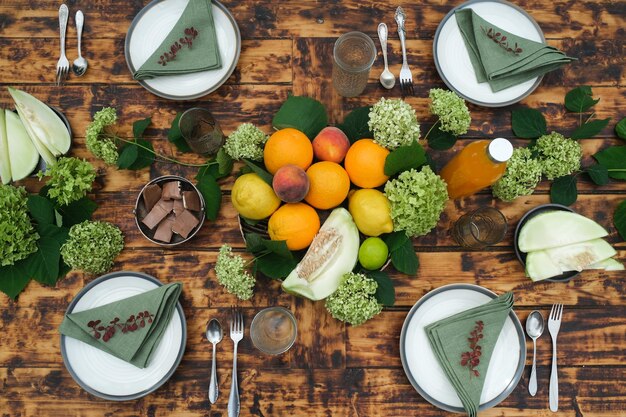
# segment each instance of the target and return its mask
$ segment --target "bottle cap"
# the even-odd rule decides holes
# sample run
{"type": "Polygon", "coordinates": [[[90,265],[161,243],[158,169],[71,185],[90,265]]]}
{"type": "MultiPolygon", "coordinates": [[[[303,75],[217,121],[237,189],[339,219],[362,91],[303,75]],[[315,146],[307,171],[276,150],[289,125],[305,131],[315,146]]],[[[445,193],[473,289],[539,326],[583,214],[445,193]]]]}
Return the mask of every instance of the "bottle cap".
{"type": "Polygon", "coordinates": [[[491,141],[488,147],[488,153],[491,158],[495,161],[501,163],[508,161],[511,157],[513,152],[513,147],[511,143],[506,139],[502,138],[496,138],[491,141]]]}

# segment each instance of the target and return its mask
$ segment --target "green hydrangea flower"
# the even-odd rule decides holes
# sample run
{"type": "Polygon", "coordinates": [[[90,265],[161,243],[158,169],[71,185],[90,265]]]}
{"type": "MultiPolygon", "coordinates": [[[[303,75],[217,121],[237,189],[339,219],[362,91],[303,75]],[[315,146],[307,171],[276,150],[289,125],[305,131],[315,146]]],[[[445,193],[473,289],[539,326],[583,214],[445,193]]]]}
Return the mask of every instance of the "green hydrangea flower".
{"type": "Polygon", "coordinates": [[[32,224],[28,214],[27,201],[27,194],[24,187],[16,187],[9,185],[0,185],[0,266],[12,265],[16,262],[25,258],[37,250],[36,241],[40,238],[32,224]]]}
{"type": "Polygon", "coordinates": [[[431,113],[437,116],[441,124],[440,129],[457,136],[467,133],[471,122],[471,117],[465,101],[454,92],[436,88],[430,90],[429,97],[431,101],[430,106],[431,113]]]}
{"type": "Polygon", "coordinates": [[[86,145],[88,150],[96,157],[102,160],[109,165],[116,165],[119,157],[119,153],[115,142],[110,138],[106,137],[105,132],[106,128],[116,123],[117,119],[116,109],[109,107],[102,109],[94,114],[93,120],[88,126],[86,132],[86,145]]]}
{"type": "Polygon", "coordinates": [[[414,140],[418,140],[420,135],[420,126],[416,117],[415,110],[407,103],[400,99],[386,99],[383,97],[377,103],[373,105],[370,111],[368,125],[374,136],[374,142],[388,149],[392,150],[398,148],[399,146],[411,144],[414,140]]]}
{"type": "Polygon", "coordinates": [[[512,156],[507,163],[505,174],[492,186],[492,192],[494,196],[506,202],[510,202],[521,196],[531,195],[542,177],[542,164],[537,160],[532,157],[532,152],[527,148],[519,148],[514,150],[512,156]]]}
{"type": "Polygon", "coordinates": [[[386,184],[384,190],[391,206],[391,215],[394,225],[394,231],[404,230],[408,236],[422,236],[431,231],[436,225],[445,207],[448,196],[446,183],[426,165],[419,171],[413,169],[403,172],[395,179],[389,180],[386,184]]]}
{"type": "Polygon", "coordinates": [[[48,196],[56,201],[59,205],[67,205],[85,196],[92,188],[93,182],[96,177],[96,172],[93,166],[87,161],[72,157],[63,157],[58,160],[56,164],[49,168],[44,172],[40,172],[38,175],[40,179],[46,176],[50,177],[46,183],[48,187],[48,196]]]}
{"type": "Polygon", "coordinates": [[[108,271],[113,265],[115,259],[124,247],[124,238],[121,230],[111,223],[99,221],[90,221],[88,220],[75,225],[70,228],[68,240],[61,246],[61,254],[65,263],[73,269],[82,270],[91,274],[100,274],[108,271]]]}
{"type": "Polygon", "coordinates": [[[544,135],[537,139],[534,149],[537,153],[537,159],[541,162],[543,173],[550,180],[568,175],[580,169],[582,156],[583,156],[582,148],[578,142],[572,139],[567,138],[555,131],[550,134],[544,135]]]}
{"type": "Polygon", "coordinates": [[[360,273],[347,273],[342,279],[342,281],[337,290],[327,298],[325,304],[326,308],[334,318],[348,323],[353,326],[357,326],[365,322],[378,314],[382,311],[382,307],[375,298],[375,295],[378,285],[374,280],[360,273]]]}
{"type": "Polygon", "coordinates": [[[249,159],[259,161],[263,159],[263,148],[269,137],[254,125],[250,123],[243,123],[232,133],[227,138],[224,145],[225,152],[232,158],[236,160],[249,159]]]}
{"type": "Polygon", "coordinates": [[[253,295],[253,289],[256,283],[255,279],[250,273],[245,270],[246,264],[244,259],[240,256],[232,253],[232,248],[228,245],[224,244],[220,249],[215,266],[215,272],[219,283],[224,286],[228,292],[235,295],[242,300],[249,300],[253,295]]]}

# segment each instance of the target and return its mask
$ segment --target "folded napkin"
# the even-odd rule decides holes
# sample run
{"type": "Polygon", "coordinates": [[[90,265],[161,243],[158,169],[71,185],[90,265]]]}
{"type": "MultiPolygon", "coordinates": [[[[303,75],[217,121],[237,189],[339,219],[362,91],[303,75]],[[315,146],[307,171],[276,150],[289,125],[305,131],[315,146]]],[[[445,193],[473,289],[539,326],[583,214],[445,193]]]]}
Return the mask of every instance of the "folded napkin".
{"type": "Polygon", "coordinates": [[[458,395],[469,417],[475,417],[478,412],[482,390],[493,350],[505,321],[513,305],[513,295],[510,291],[482,305],[459,313],[431,324],[425,327],[428,338],[439,363],[458,395]]]}
{"type": "Polygon", "coordinates": [[[133,74],[134,78],[139,80],[153,78],[159,76],[184,74],[221,68],[221,61],[212,11],[211,0],[190,0],[177,22],[165,39],[142,66],[133,74]],[[173,47],[175,56],[171,59],[173,47]]]}
{"type": "Polygon", "coordinates": [[[79,340],[115,356],[140,368],[145,368],[159,343],[174,313],[182,287],[181,283],[172,283],[128,298],[87,310],[66,315],[60,327],[60,333],[79,340]]]}
{"type": "Polygon", "coordinates": [[[486,21],[479,16],[470,8],[455,10],[455,17],[463,38],[479,83],[488,82],[493,92],[499,91],[526,81],[556,69],[576,59],[567,56],[556,48],[547,45],[514,35],[486,21]]]}

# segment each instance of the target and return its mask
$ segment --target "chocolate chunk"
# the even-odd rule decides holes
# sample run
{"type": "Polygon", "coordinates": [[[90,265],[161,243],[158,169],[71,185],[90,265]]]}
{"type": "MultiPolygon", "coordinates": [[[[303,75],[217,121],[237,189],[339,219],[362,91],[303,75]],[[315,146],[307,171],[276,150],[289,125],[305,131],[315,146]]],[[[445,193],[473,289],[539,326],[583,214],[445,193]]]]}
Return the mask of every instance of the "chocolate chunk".
{"type": "Polygon", "coordinates": [[[170,243],[172,238],[173,233],[172,230],[172,226],[175,221],[175,217],[171,214],[165,218],[159,225],[154,235],[154,240],[158,240],[163,242],[170,243]]]}
{"type": "Polygon", "coordinates": [[[152,184],[147,186],[144,191],[142,195],[145,207],[148,213],[152,209],[161,197],[162,191],[160,186],[156,184],[152,184]]]}
{"type": "Polygon", "coordinates": [[[180,215],[185,209],[183,201],[185,200],[173,200],[173,211],[176,216],[180,215]]]}
{"type": "Polygon", "coordinates": [[[157,225],[169,214],[173,211],[173,201],[169,201],[159,200],[148,214],[142,221],[149,229],[153,229],[157,225]]]}
{"type": "Polygon", "coordinates": [[[163,184],[163,188],[162,199],[167,200],[177,199],[176,200],[182,199],[181,189],[181,185],[179,181],[171,181],[163,184]]]}
{"type": "Polygon", "coordinates": [[[183,198],[184,208],[194,211],[201,211],[200,199],[199,198],[197,192],[193,191],[183,191],[183,198]]]}
{"type": "Polygon", "coordinates": [[[192,230],[200,223],[199,219],[195,216],[188,210],[184,210],[181,214],[177,216],[175,221],[172,227],[172,231],[178,234],[184,238],[187,238],[192,230]]]}

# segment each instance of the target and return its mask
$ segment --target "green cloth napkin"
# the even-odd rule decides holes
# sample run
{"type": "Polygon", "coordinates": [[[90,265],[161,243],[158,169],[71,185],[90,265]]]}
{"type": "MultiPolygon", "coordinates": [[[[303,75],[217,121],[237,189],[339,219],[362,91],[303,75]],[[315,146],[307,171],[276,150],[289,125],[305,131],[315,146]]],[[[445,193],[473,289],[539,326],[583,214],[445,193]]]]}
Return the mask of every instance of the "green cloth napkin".
{"type": "Polygon", "coordinates": [[[488,82],[493,92],[499,91],[526,81],[556,69],[576,59],[567,56],[556,48],[547,45],[514,35],[486,21],[479,16],[470,8],[455,10],[455,16],[479,83],[488,82]],[[522,49],[517,54],[506,49],[522,49]],[[494,38],[498,38],[501,42],[495,42],[494,38]],[[491,38],[488,33],[491,28],[491,38]],[[496,37],[497,33],[501,34],[496,37]]]}
{"type": "Polygon", "coordinates": [[[428,338],[439,363],[458,395],[468,415],[473,417],[477,415],[480,403],[480,399],[486,375],[493,350],[505,321],[513,305],[513,295],[510,291],[482,305],[459,313],[431,324],[425,327],[428,338]],[[478,362],[472,363],[472,357],[477,357],[478,362]]]}
{"type": "Polygon", "coordinates": [[[132,76],[138,80],[153,78],[159,76],[184,74],[217,69],[222,67],[212,11],[211,0],[190,0],[178,21],[165,39],[142,66],[132,76]],[[164,66],[159,63],[161,57],[165,52],[169,52],[172,45],[176,42],[180,42],[180,38],[185,38],[185,31],[189,28],[194,28],[197,32],[196,38],[192,40],[192,45],[189,49],[186,44],[181,44],[182,48],[178,50],[176,56],[164,66]]]}
{"type": "Polygon", "coordinates": [[[59,330],[63,335],[77,339],[141,368],[145,368],[159,343],[174,313],[183,285],[179,283],[172,283],[128,298],[87,310],[66,315],[59,330]],[[115,332],[107,331],[106,328],[113,328],[115,332]]]}

